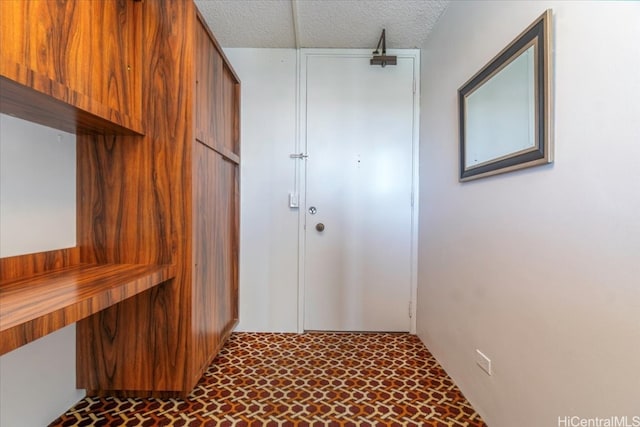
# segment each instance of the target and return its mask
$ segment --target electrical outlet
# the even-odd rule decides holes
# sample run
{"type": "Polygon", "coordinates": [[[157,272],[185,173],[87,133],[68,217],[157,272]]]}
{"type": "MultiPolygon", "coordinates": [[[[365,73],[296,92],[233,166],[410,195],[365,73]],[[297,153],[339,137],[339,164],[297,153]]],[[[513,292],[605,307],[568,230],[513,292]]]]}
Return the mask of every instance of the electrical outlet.
{"type": "Polygon", "coordinates": [[[483,353],[480,350],[476,349],[476,362],[481,369],[485,371],[488,375],[492,375],[492,369],[491,360],[483,353]]]}

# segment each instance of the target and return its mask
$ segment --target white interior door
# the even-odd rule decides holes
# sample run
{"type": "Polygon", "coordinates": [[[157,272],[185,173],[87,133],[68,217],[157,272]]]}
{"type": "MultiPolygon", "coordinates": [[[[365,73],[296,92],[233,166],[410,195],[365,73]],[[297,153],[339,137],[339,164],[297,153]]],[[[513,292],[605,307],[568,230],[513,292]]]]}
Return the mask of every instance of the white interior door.
{"type": "Polygon", "coordinates": [[[368,55],[323,54],[303,56],[304,65],[302,79],[305,89],[303,101],[308,159],[306,165],[304,284],[304,330],[361,331],[409,331],[411,326],[410,311],[412,270],[412,214],[414,103],[414,57],[398,57],[398,66],[370,66],[368,55]]]}

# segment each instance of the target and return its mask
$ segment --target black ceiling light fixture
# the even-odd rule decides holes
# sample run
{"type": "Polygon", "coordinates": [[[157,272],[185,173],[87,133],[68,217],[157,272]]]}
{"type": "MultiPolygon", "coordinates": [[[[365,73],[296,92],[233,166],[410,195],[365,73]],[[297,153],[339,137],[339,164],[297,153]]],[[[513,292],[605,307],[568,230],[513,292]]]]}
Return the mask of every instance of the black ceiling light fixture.
{"type": "Polygon", "coordinates": [[[377,46],[373,53],[373,57],[370,61],[370,65],[379,65],[384,68],[387,65],[397,65],[397,56],[386,56],[386,31],[387,30],[383,29],[377,46]],[[380,53],[381,47],[382,49],[380,53]]]}

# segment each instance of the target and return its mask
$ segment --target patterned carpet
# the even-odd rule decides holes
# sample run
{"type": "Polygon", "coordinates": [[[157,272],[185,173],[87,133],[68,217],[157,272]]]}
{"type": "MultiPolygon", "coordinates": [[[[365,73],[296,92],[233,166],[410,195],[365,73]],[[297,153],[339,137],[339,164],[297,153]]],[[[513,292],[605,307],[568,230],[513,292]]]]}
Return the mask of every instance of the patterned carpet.
{"type": "Polygon", "coordinates": [[[85,398],[49,426],[352,426],[393,426],[482,427],[486,426],[452,381],[416,336],[405,334],[339,334],[329,333],[295,334],[234,333],[187,400],[157,399],[85,398]]]}

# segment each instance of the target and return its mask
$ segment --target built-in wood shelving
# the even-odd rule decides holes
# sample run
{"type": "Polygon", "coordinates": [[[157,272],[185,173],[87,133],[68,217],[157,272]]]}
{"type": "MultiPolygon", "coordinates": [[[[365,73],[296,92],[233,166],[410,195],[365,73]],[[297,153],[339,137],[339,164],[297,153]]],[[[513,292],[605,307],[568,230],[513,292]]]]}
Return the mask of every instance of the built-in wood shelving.
{"type": "Polygon", "coordinates": [[[141,2],[127,1],[41,1],[1,0],[0,5],[0,38],[2,45],[0,63],[0,112],[72,133],[114,135],[140,135],[144,133],[142,114],[142,34],[140,30],[143,16],[141,2]]]}
{"type": "Polygon", "coordinates": [[[90,395],[155,396],[187,396],[225,342],[238,321],[240,126],[240,81],[192,1],[46,1],[0,0],[0,39],[4,41],[0,64],[0,112],[76,134],[77,247],[10,258],[0,259],[0,355],[76,321],[76,384],[90,395]]]}
{"type": "MultiPolygon", "coordinates": [[[[20,278],[11,278],[0,281],[0,355],[26,344],[36,339],[118,303],[175,277],[175,268],[170,265],[100,264],[85,264],[69,265],[57,268],[54,262],[53,269],[20,278]]],[[[35,259],[33,255],[27,255],[22,259],[35,259]]],[[[46,253],[39,258],[46,259],[46,253]]],[[[6,262],[2,267],[9,267],[6,262]]]]}
{"type": "Polygon", "coordinates": [[[93,133],[102,134],[143,135],[143,127],[141,121],[108,107],[45,76],[18,64],[9,64],[5,61],[0,61],[0,112],[71,133],[80,134],[93,133]]]}

